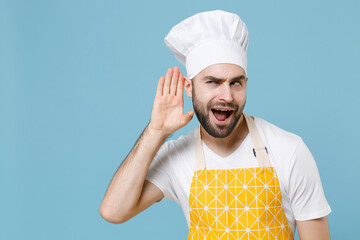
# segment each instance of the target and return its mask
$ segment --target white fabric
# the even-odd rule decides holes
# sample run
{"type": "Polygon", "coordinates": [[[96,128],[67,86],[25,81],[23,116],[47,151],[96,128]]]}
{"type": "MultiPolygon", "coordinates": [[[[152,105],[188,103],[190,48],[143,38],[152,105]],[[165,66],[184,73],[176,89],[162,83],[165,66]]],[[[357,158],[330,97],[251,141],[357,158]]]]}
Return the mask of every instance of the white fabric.
{"type": "MultiPolygon", "coordinates": [[[[314,159],[311,153],[303,141],[301,137],[286,131],[260,118],[255,117],[254,122],[264,143],[267,148],[269,155],[270,165],[275,167],[279,179],[281,195],[282,195],[283,208],[293,233],[295,233],[295,220],[308,220],[321,217],[328,215],[331,211],[324,194],[318,170],[314,159]]],[[[168,141],[163,144],[151,163],[146,179],[154,184],[163,192],[165,197],[176,202],[182,207],[188,226],[190,225],[189,214],[189,198],[190,186],[196,163],[195,158],[195,141],[198,127],[194,129],[186,136],[182,136],[175,140],[168,141]]],[[[257,167],[257,161],[252,152],[253,147],[249,134],[244,140],[237,150],[225,158],[219,156],[209,149],[202,140],[207,169],[236,168],[240,168],[257,167]]]]}
{"type": "MultiPolygon", "coordinates": [[[[263,142],[261,137],[258,131],[253,119],[247,114],[243,112],[244,120],[245,118],[246,122],[249,131],[249,135],[252,142],[254,155],[256,156],[256,158],[259,167],[270,167],[269,157],[268,156],[265,145],[263,142]]],[[[198,128],[197,127],[198,131],[196,138],[195,146],[196,158],[196,170],[202,170],[206,169],[206,163],[203,151],[200,128],[198,128]]]]}
{"type": "Polygon", "coordinates": [[[182,64],[186,66],[187,73],[187,77],[191,79],[208,66],[218,63],[231,63],[241,66],[247,74],[247,51],[249,34],[245,24],[238,15],[220,10],[215,10],[198,13],[184,20],[173,27],[164,39],[165,45],[172,51],[176,58],[182,64]]]}

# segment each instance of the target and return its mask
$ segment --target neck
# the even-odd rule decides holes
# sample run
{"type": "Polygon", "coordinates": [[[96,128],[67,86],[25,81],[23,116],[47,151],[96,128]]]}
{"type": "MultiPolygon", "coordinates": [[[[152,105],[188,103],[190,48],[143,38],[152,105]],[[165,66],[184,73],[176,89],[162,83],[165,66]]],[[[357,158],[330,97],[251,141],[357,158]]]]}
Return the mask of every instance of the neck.
{"type": "Polygon", "coordinates": [[[216,153],[221,156],[224,157],[230,154],[236,149],[240,146],[243,141],[248,134],[249,133],[245,118],[243,114],[242,114],[237,125],[234,129],[230,135],[224,138],[216,138],[210,135],[204,130],[202,125],[200,129],[201,133],[201,137],[202,139],[209,148],[216,153]]]}

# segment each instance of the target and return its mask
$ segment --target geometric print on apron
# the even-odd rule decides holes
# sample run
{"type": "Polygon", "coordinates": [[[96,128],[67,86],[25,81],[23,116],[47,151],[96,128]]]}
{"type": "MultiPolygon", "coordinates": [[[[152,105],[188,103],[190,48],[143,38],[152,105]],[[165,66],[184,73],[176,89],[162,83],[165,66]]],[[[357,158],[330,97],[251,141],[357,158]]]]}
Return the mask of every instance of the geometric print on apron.
{"type": "Polygon", "coordinates": [[[254,152],[260,167],[232,169],[205,169],[205,160],[201,144],[200,129],[196,142],[196,163],[197,169],[194,173],[191,184],[189,197],[190,217],[190,226],[188,235],[188,239],[225,240],[255,239],[294,240],[293,234],[286,218],[282,205],[280,188],[278,178],[274,167],[271,168],[265,147],[258,133],[255,125],[251,117],[243,112],[249,129],[249,133],[254,146],[254,152]]]}

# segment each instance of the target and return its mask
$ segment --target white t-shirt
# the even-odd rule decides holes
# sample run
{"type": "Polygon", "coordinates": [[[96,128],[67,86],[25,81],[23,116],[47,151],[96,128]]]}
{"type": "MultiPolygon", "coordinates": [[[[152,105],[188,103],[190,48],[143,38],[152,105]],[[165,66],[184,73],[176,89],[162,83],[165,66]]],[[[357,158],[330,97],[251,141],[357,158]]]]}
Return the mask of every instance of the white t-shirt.
{"type": "MultiPolygon", "coordinates": [[[[254,122],[265,145],[267,147],[270,163],[275,169],[279,179],[282,203],[285,214],[293,233],[295,233],[296,224],[295,220],[310,220],[328,215],[331,211],[324,194],[318,170],[314,159],[311,153],[303,141],[301,137],[286,131],[260,118],[255,117],[254,122]]],[[[176,140],[166,141],[159,150],[151,163],[147,174],[146,179],[154,184],[164,193],[164,197],[177,202],[182,208],[189,228],[190,225],[189,210],[189,196],[192,177],[195,170],[195,141],[199,126],[194,129],[186,136],[181,136],[176,140]]],[[[253,148],[249,133],[239,147],[233,153],[226,157],[221,157],[215,153],[202,142],[206,164],[206,169],[226,169],[258,167],[258,164],[252,150],[253,148]]]]}

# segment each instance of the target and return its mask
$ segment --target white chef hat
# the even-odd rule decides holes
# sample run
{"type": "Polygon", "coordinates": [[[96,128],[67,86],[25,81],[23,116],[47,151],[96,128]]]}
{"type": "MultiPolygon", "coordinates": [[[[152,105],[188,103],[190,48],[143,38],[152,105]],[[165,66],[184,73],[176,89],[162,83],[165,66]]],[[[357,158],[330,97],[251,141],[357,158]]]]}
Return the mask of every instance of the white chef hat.
{"type": "Polygon", "coordinates": [[[164,39],[165,43],[179,61],[186,67],[187,73],[187,77],[191,79],[208,66],[218,63],[231,63],[242,67],[247,74],[247,51],[249,35],[245,24],[238,15],[220,10],[215,10],[198,13],[184,20],[173,27],[164,39]]]}

